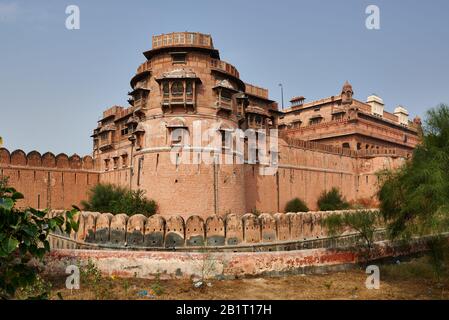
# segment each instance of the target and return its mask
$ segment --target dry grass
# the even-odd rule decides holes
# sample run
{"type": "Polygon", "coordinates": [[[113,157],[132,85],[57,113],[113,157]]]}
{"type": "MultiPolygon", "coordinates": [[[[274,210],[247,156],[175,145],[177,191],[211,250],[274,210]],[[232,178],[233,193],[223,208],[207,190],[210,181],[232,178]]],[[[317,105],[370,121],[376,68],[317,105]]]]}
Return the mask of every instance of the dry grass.
{"type": "Polygon", "coordinates": [[[88,281],[81,284],[81,289],[71,291],[65,288],[65,275],[46,279],[52,282],[51,299],[59,299],[62,295],[62,299],[207,299],[349,299],[449,299],[449,278],[446,273],[438,282],[424,257],[399,264],[387,265],[380,265],[381,285],[379,290],[368,290],[365,286],[366,275],[363,269],[322,275],[289,276],[274,278],[258,278],[231,280],[215,280],[210,282],[212,286],[206,286],[200,289],[194,288],[191,280],[155,280],[131,278],[130,279],[103,277],[97,282],[88,281]]]}

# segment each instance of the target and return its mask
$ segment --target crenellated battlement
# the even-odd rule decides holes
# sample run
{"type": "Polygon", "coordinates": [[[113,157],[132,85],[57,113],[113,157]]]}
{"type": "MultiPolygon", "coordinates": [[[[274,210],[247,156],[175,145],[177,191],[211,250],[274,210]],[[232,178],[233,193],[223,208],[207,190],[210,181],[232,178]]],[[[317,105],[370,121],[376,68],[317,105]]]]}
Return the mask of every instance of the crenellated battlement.
{"type": "MultiPolygon", "coordinates": [[[[148,218],[140,214],[129,216],[123,214],[113,215],[109,213],[87,212],[82,212],[76,217],[80,223],[78,232],[65,236],[75,242],[89,244],[100,244],[106,247],[117,248],[131,247],[152,249],[192,247],[229,247],[255,245],[268,245],[286,242],[307,241],[322,239],[329,237],[328,232],[321,224],[322,220],[331,215],[342,214],[349,211],[327,211],[292,213],[264,213],[257,216],[250,213],[242,215],[230,214],[223,217],[212,215],[204,219],[197,215],[192,215],[185,218],[175,215],[164,217],[160,215],[154,215],[148,218]]],[[[62,215],[65,211],[51,211],[49,216],[62,215]]],[[[349,235],[357,232],[347,229],[343,235],[349,235]]],[[[52,246],[56,248],[61,247],[56,241],[52,246]]]]}
{"type": "Polygon", "coordinates": [[[93,171],[95,168],[93,159],[90,155],[82,157],[76,154],[69,156],[64,153],[62,153],[55,155],[51,152],[47,152],[41,155],[38,151],[32,151],[27,154],[22,150],[18,149],[11,152],[5,148],[0,148],[0,167],[22,167],[45,168],[80,170],[93,171]]]}
{"type": "Polygon", "coordinates": [[[69,156],[63,153],[56,155],[50,152],[42,154],[37,151],[32,151],[27,154],[22,150],[15,150],[11,152],[5,148],[0,148],[0,177],[8,177],[8,184],[22,193],[26,197],[18,202],[18,207],[32,207],[41,209],[46,208],[59,209],[70,208],[74,205],[80,205],[82,201],[87,199],[87,195],[90,189],[100,181],[100,177],[99,173],[96,169],[94,160],[90,155],[82,157],[76,154],[69,156]]]}

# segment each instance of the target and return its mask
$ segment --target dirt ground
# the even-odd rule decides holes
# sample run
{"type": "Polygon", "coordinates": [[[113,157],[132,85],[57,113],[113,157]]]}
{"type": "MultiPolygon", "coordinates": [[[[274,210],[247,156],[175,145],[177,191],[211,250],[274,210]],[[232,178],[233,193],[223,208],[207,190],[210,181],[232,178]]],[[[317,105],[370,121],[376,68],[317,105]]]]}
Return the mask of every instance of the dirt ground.
{"type": "Polygon", "coordinates": [[[192,280],[155,280],[131,278],[127,279],[111,277],[102,277],[95,273],[95,268],[84,272],[85,280],[81,282],[81,288],[77,290],[70,290],[65,288],[65,276],[53,278],[47,278],[52,284],[51,299],[184,299],[266,299],[270,300],[279,299],[384,299],[392,300],[409,299],[449,299],[449,277],[446,273],[438,280],[426,261],[425,257],[406,262],[390,265],[380,265],[380,289],[367,289],[365,283],[367,275],[363,269],[320,275],[300,275],[270,278],[254,278],[246,279],[205,281],[203,287],[199,288],[194,287],[192,280]]]}

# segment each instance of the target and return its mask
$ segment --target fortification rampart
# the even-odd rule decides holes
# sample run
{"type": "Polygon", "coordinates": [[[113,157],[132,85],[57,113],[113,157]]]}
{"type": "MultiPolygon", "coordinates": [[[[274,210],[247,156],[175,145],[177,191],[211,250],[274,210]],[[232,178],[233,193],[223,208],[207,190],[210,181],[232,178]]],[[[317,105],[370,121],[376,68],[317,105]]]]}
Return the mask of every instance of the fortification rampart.
{"type": "MultiPolygon", "coordinates": [[[[355,202],[365,199],[364,204],[375,206],[375,195],[378,185],[377,171],[396,168],[402,164],[404,159],[393,150],[365,152],[359,153],[335,147],[288,138],[287,142],[280,140],[280,155],[277,173],[270,175],[259,175],[259,165],[246,164],[242,165],[176,165],[171,163],[168,155],[156,153],[137,155],[134,164],[133,188],[146,189],[146,196],[155,199],[159,206],[159,213],[166,217],[176,213],[187,219],[193,211],[205,220],[212,211],[220,215],[245,211],[252,212],[256,209],[260,212],[282,212],[287,202],[296,197],[303,199],[311,210],[317,210],[316,201],[321,193],[334,187],[339,188],[348,201],[355,202]],[[139,170],[139,158],[144,159],[139,170]],[[236,185],[241,189],[236,194],[236,185]],[[172,194],[177,194],[174,200],[172,194]]],[[[27,154],[21,150],[10,152],[2,147],[0,151],[0,176],[8,176],[10,184],[25,195],[25,199],[19,202],[19,206],[58,209],[68,209],[86,199],[90,188],[101,181],[125,185],[130,183],[120,180],[127,174],[117,174],[117,169],[101,173],[90,156],[81,157],[77,155],[68,156],[64,154],[55,155],[48,152],[42,155],[35,150],[27,154]]],[[[129,167],[124,172],[128,173],[129,167]]]]}
{"type": "MultiPolygon", "coordinates": [[[[185,219],[175,214],[166,218],[159,215],[148,217],[138,214],[129,217],[123,214],[113,215],[108,213],[88,212],[81,212],[78,216],[79,230],[69,235],[57,234],[53,236],[51,244],[53,248],[124,248],[142,250],[165,250],[169,249],[184,250],[201,249],[208,248],[219,251],[229,249],[241,251],[249,250],[268,251],[291,250],[335,246],[335,240],[328,236],[328,232],[321,222],[325,218],[331,215],[340,214],[348,211],[329,211],[321,212],[260,214],[259,216],[249,213],[240,216],[233,214],[223,217],[212,215],[204,219],[196,215],[192,215],[185,219]]],[[[358,236],[355,230],[348,229],[343,234],[339,235],[340,243],[353,242],[357,240],[358,236]]],[[[65,211],[50,211],[51,216],[63,214],[65,211]]],[[[378,237],[384,236],[380,223],[378,237]]]]}
{"type": "Polygon", "coordinates": [[[94,161],[91,156],[81,157],[75,154],[71,156],[64,154],[55,155],[50,152],[42,154],[36,151],[32,151],[27,154],[21,150],[17,150],[10,152],[4,148],[0,148],[0,177],[6,176],[9,177],[9,184],[25,195],[25,199],[18,201],[18,207],[27,207],[60,209],[71,208],[72,205],[80,205],[81,201],[86,199],[88,190],[94,185],[99,182],[99,174],[95,169],[94,161]]]}

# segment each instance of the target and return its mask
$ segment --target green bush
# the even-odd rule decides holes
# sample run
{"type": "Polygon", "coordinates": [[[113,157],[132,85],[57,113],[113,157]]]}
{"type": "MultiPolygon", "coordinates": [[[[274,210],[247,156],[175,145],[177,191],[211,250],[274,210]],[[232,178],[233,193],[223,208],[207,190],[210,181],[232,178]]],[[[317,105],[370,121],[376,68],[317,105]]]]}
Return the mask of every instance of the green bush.
{"type": "Polygon", "coordinates": [[[146,216],[151,216],[157,212],[157,205],[154,200],[148,199],[144,196],[144,190],[130,190],[126,188],[110,184],[99,184],[91,188],[88,201],[83,201],[82,204],[85,210],[99,212],[108,212],[114,214],[124,213],[130,216],[136,214],[142,214],[146,216]]]}
{"type": "Polygon", "coordinates": [[[339,189],[334,187],[329,191],[324,191],[320,196],[317,202],[319,210],[321,211],[325,211],[342,210],[349,209],[350,207],[349,203],[344,199],[339,190],[339,189]]]}
{"type": "Polygon", "coordinates": [[[309,211],[309,210],[306,204],[302,200],[298,198],[294,198],[287,203],[285,207],[285,212],[305,212],[309,211]]]}
{"type": "Polygon", "coordinates": [[[69,233],[73,230],[77,231],[79,225],[74,220],[74,216],[78,211],[77,207],[65,213],[66,220],[63,216],[58,216],[48,219],[46,211],[41,211],[31,208],[20,210],[15,207],[17,200],[23,199],[23,195],[12,188],[7,186],[8,182],[6,178],[0,178],[0,299],[23,298],[31,298],[32,295],[37,294],[39,298],[46,298],[48,293],[40,278],[38,276],[38,268],[28,263],[33,259],[41,260],[50,249],[50,245],[48,239],[49,233],[58,229],[64,233],[69,233]]]}
{"type": "Polygon", "coordinates": [[[326,227],[330,236],[336,236],[342,234],[347,227],[359,233],[365,244],[368,249],[371,250],[374,242],[374,236],[376,229],[376,225],[379,221],[379,211],[362,210],[358,210],[354,212],[349,211],[341,214],[334,214],[330,215],[321,221],[322,226],[326,227]]]}

